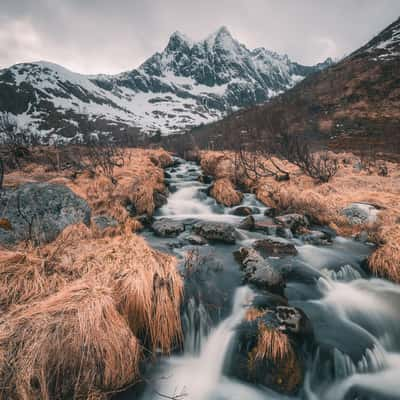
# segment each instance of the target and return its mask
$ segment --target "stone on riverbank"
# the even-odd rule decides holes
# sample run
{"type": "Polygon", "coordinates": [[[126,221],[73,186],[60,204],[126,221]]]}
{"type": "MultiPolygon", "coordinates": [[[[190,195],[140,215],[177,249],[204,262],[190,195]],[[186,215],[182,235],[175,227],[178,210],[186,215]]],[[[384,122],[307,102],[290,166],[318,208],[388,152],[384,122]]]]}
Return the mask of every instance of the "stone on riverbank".
{"type": "Polygon", "coordinates": [[[24,240],[30,240],[37,244],[42,244],[47,243],[55,239],[67,226],[82,222],[89,226],[90,223],[91,211],[87,202],[83,199],[71,191],[68,187],[59,184],[41,183],[27,183],[13,190],[8,190],[4,191],[0,199],[0,215],[4,218],[8,220],[12,228],[11,230],[0,229],[0,243],[4,245],[11,245],[24,240]]]}

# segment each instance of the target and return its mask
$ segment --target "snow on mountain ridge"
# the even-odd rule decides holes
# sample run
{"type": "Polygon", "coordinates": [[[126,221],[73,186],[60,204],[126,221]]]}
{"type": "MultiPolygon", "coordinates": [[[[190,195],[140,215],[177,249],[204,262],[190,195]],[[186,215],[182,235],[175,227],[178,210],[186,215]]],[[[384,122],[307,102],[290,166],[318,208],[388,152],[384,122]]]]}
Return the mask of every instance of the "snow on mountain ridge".
{"type": "Polygon", "coordinates": [[[233,110],[263,102],[293,86],[300,80],[320,68],[304,66],[292,62],[286,55],[282,56],[263,48],[251,50],[234,39],[226,27],[222,27],[202,40],[195,42],[178,31],[173,33],[163,51],[152,56],[136,69],[115,75],[84,75],[75,73],[59,65],[41,61],[36,63],[17,64],[0,72],[0,112],[9,112],[17,116],[18,123],[45,135],[47,139],[60,136],[66,140],[73,140],[91,132],[114,134],[138,128],[145,132],[161,131],[165,134],[188,130],[195,126],[215,121],[233,110]]]}

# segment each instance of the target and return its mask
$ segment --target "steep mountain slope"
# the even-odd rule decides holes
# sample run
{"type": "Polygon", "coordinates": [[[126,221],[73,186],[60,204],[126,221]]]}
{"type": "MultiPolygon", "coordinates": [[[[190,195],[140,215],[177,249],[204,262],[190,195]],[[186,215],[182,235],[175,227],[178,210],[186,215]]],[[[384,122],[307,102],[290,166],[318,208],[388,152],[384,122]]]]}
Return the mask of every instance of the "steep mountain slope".
{"type": "Polygon", "coordinates": [[[294,134],[304,134],[329,144],[330,148],[348,148],[365,149],[371,146],[385,152],[400,152],[400,18],[368,42],[368,43],[340,62],[310,76],[294,87],[264,105],[236,113],[219,124],[209,126],[197,131],[200,136],[207,137],[224,130],[223,127],[229,126],[230,135],[237,135],[241,130],[250,128],[257,129],[267,126],[275,133],[285,129],[294,134]]]}
{"type": "Polygon", "coordinates": [[[263,48],[250,50],[234,39],[226,28],[222,27],[203,41],[193,42],[177,31],[173,34],[163,52],[154,54],[137,69],[112,76],[108,75],[87,76],[74,73],[60,66],[46,62],[19,64],[0,71],[0,112],[9,112],[16,116],[19,125],[39,132],[44,140],[60,138],[77,140],[82,135],[92,132],[119,134],[160,131],[165,134],[187,130],[195,126],[215,121],[235,110],[263,102],[290,88],[307,76],[333,63],[330,59],[313,67],[303,66],[293,62],[286,56],[282,56],[263,48]]]}

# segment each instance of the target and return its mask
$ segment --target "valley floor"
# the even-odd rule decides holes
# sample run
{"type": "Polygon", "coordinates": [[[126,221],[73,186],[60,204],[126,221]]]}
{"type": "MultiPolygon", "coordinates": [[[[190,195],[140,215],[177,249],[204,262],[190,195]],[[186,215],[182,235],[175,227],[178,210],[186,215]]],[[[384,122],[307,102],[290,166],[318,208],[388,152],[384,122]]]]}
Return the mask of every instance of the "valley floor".
{"type": "MultiPolygon", "coordinates": [[[[0,399],[51,399],[56,398],[103,399],[140,381],[142,363],[160,353],[168,354],[181,346],[183,338],[181,315],[184,281],[177,269],[177,258],[154,249],[136,233],[148,225],[155,210],[165,204],[169,194],[166,186],[164,168],[174,166],[174,159],[164,150],[126,149],[123,155],[124,163],[115,167],[111,178],[95,171],[76,171],[68,166],[60,168],[37,162],[26,162],[19,169],[5,174],[4,193],[0,198],[0,305],[2,313],[0,321],[0,399]],[[49,208],[53,214],[48,218],[49,208]]],[[[240,204],[243,197],[239,190],[255,193],[258,200],[281,213],[298,213],[306,216],[315,224],[328,226],[339,234],[375,243],[378,247],[367,260],[372,273],[400,284],[400,170],[396,164],[388,164],[388,176],[384,177],[358,169],[358,158],[349,154],[339,154],[341,169],[329,183],[316,184],[293,166],[284,164],[291,174],[290,181],[278,182],[271,178],[264,178],[255,184],[239,174],[229,153],[201,152],[195,155],[204,173],[215,178],[210,194],[219,202],[230,207],[240,204]]],[[[258,316],[248,315],[250,321],[258,316]]]]}

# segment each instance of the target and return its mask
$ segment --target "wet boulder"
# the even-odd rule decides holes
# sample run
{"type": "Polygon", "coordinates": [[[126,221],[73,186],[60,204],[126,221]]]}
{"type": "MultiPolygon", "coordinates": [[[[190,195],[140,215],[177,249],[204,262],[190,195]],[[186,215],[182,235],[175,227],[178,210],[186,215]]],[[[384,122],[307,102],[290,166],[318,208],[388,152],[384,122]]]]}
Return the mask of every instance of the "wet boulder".
{"type": "Polygon", "coordinates": [[[377,219],[379,211],[379,208],[371,204],[363,203],[352,203],[341,211],[341,214],[345,216],[350,224],[353,225],[365,224],[374,223],[377,219]]]}
{"type": "Polygon", "coordinates": [[[47,243],[55,239],[67,226],[82,222],[88,225],[90,224],[91,212],[89,206],[85,200],[78,196],[67,187],[59,184],[41,183],[27,183],[13,190],[4,190],[0,199],[0,214],[2,218],[8,221],[11,227],[10,230],[0,228],[0,244],[7,245],[11,245],[24,240],[31,240],[37,244],[47,243]]]}
{"type": "Polygon", "coordinates": [[[233,244],[236,242],[235,231],[234,227],[231,224],[222,222],[206,222],[202,221],[195,224],[192,229],[194,233],[201,236],[206,239],[213,241],[217,241],[229,244],[233,244]]]}
{"type": "Polygon", "coordinates": [[[273,293],[282,294],[285,284],[283,275],[258,253],[255,249],[248,247],[242,247],[234,253],[235,258],[241,266],[243,273],[243,278],[244,282],[251,284],[257,287],[257,288],[267,290],[273,293]]]}
{"type": "Polygon", "coordinates": [[[186,238],[187,242],[188,242],[193,245],[200,246],[207,244],[207,240],[202,237],[202,236],[194,234],[191,234],[186,238]]]}
{"type": "Polygon", "coordinates": [[[253,216],[251,215],[250,215],[245,218],[239,223],[238,228],[241,229],[250,231],[254,229],[255,224],[255,220],[253,216]]]}
{"type": "Polygon", "coordinates": [[[286,241],[275,239],[270,238],[266,239],[257,240],[253,245],[253,246],[263,257],[276,256],[297,255],[298,253],[296,247],[291,243],[286,241]]]}
{"type": "Polygon", "coordinates": [[[234,208],[231,212],[232,215],[241,216],[248,216],[253,214],[253,211],[251,207],[244,206],[241,206],[234,208]]]}
{"type": "Polygon", "coordinates": [[[166,204],[167,204],[168,201],[167,194],[159,191],[154,191],[153,196],[153,200],[155,208],[160,208],[166,204]]]}
{"type": "Polygon", "coordinates": [[[308,218],[305,215],[294,213],[290,214],[288,214],[276,217],[275,220],[284,227],[288,228],[294,233],[296,233],[300,231],[305,228],[309,228],[310,227],[310,223],[308,218]]]}
{"type": "Polygon", "coordinates": [[[207,184],[211,184],[213,180],[214,179],[210,176],[202,174],[203,175],[200,175],[197,179],[200,183],[207,184]]]}
{"type": "Polygon", "coordinates": [[[185,227],[183,223],[178,221],[171,220],[171,219],[164,218],[162,219],[156,220],[152,225],[151,227],[154,232],[156,236],[165,237],[175,237],[177,236],[185,230],[185,227]]]}
{"type": "Polygon", "coordinates": [[[259,220],[255,221],[254,228],[255,232],[256,231],[262,232],[268,235],[276,235],[278,231],[278,229],[282,229],[281,225],[275,223],[269,219],[265,219],[267,220],[259,220]]]}
{"type": "Polygon", "coordinates": [[[267,207],[264,212],[264,215],[268,217],[274,218],[277,214],[277,209],[272,207],[267,207]]]}
{"type": "Polygon", "coordinates": [[[331,237],[327,233],[320,231],[314,230],[312,230],[307,233],[300,236],[300,238],[304,243],[313,245],[318,246],[328,245],[332,243],[331,237]]]}
{"type": "Polygon", "coordinates": [[[242,381],[265,386],[283,394],[292,395],[296,394],[302,386],[304,375],[304,357],[301,347],[302,339],[285,330],[285,326],[279,318],[277,308],[289,309],[283,305],[276,308],[256,309],[249,309],[244,320],[237,329],[237,334],[232,344],[231,357],[226,368],[228,375],[242,381]]]}

